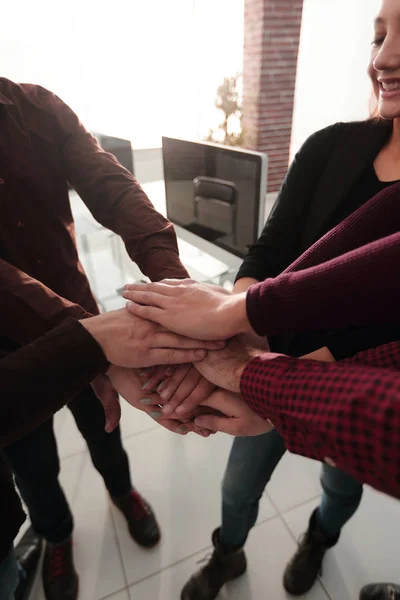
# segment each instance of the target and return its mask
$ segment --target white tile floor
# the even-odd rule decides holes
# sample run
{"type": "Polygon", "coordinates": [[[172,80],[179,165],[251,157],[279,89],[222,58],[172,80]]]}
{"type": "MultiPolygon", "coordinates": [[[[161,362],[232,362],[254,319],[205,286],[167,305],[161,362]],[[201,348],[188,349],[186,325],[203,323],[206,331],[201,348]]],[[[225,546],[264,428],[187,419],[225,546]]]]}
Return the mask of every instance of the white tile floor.
{"type": "MultiPolygon", "coordinates": [[[[219,435],[205,440],[196,436],[178,437],[160,428],[144,414],[123,406],[122,428],[124,443],[129,455],[134,483],[153,505],[162,527],[163,537],[159,547],[151,551],[141,550],[130,538],[120,514],[111,507],[100,478],[92,466],[83,441],[67,409],[56,415],[56,428],[62,465],[61,478],[75,517],[75,556],[80,578],[80,600],[178,600],[182,586],[209,549],[211,531],[219,524],[220,484],[231,441],[227,436],[219,435]]],[[[262,500],[259,518],[247,545],[249,569],[245,576],[222,591],[219,600],[281,600],[288,598],[280,582],[285,564],[295,549],[297,538],[306,526],[310,512],[317,503],[320,490],[317,463],[287,454],[279,466],[262,500]]],[[[345,529],[338,545],[328,556],[322,579],[306,597],[310,600],[357,600],[360,586],[374,580],[392,580],[400,582],[399,555],[400,523],[400,505],[393,500],[367,489],[360,509],[345,529]]],[[[120,285],[118,272],[113,264],[105,240],[93,250],[92,258],[96,269],[96,290],[108,296],[120,285]]],[[[44,600],[40,581],[30,600],[44,600]]],[[[107,309],[121,304],[115,296],[107,301],[107,309]]]]}
{"type": "MultiPolygon", "coordinates": [[[[210,549],[210,533],[219,522],[220,481],[227,458],[231,440],[222,435],[205,440],[196,436],[181,438],[159,428],[146,416],[128,408],[123,410],[124,443],[129,455],[134,481],[154,507],[163,530],[163,538],[159,548],[149,551],[141,550],[130,538],[120,514],[110,505],[99,476],[92,466],[87,452],[81,445],[80,436],[66,408],[57,415],[56,420],[62,468],[61,478],[75,517],[75,555],[80,577],[80,600],[178,600],[181,587],[191,573],[198,568],[198,563],[210,549]]],[[[286,562],[295,549],[295,541],[305,528],[309,514],[317,503],[319,494],[318,463],[287,454],[280,464],[262,501],[259,519],[247,545],[249,571],[241,580],[230,584],[218,597],[222,600],[282,600],[287,598],[281,584],[281,576],[286,562]]],[[[310,600],[356,600],[361,585],[377,579],[400,581],[397,541],[400,537],[400,508],[397,502],[367,488],[360,510],[345,529],[338,545],[328,556],[322,580],[306,598],[310,600]]],[[[31,600],[44,600],[40,582],[31,600]]]]}

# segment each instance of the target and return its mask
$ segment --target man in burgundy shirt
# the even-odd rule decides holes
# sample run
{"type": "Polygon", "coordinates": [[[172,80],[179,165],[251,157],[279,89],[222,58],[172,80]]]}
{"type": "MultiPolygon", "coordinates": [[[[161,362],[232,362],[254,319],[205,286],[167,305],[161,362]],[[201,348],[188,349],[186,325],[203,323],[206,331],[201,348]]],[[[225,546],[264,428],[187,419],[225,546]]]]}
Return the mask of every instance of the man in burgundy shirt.
{"type": "MultiPolygon", "coordinates": [[[[185,278],[186,272],[179,259],[175,234],[171,224],[156,211],[132,175],[120,165],[112,155],[103,151],[92,135],[86,131],[76,116],[59,98],[39,86],[17,84],[0,77],[0,203],[2,207],[0,222],[0,258],[44,284],[59,295],[79,305],[84,312],[98,314],[98,309],[77,253],[73,220],[68,195],[68,182],[73,186],[99,222],[122,237],[130,256],[151,280],[167,277],[185,278]]],[[[77,597],[78,579],[73,565],[71,539],[73,520],[66,498],[58,480],[59,464],[52,420],[50,419],[36,430],[6,448],[5,452],[14,472],[17,484],[28,509],[34,529],[46,539],[48,558],[45,562],[43,577],[47,600],[71,600],[77,597]],[[63,567],[54,570],[54,556],[63,567]]],[[[132,486],[127,455],[122,446],[119,427],[111,435],[104,432],[104,415],[93,389],[100,390],[100,383],[95,381],[92,388],[88,387],[69,405],[79,429],[87,442],[93,463],[102,476],[113,501],[126,517],[131,535],[140,545],[148,547],[158,543],[160,532],[154,515],[149,505],[132,486]]],[[[4,354],[24,343],[15,333],[0,331],[0,349],[4,354]]],[[[9,309],[16,310],[24,295],[23,288],[9,309]]],[[[28,321],[20,324],[20,333],[33,327],[28,321]]]]}

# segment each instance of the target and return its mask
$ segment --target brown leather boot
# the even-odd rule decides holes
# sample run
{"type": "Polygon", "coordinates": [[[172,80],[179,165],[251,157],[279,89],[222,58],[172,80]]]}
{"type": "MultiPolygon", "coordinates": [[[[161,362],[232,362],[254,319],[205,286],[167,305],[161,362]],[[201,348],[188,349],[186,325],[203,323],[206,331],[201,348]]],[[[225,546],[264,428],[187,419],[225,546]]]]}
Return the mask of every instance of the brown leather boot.
{"type": "Polygon", "coordinates": [[[42,570],[43,584],[46,600],[77,600],[78,596],[78,576],[75,569],[73,561],[72,537],[64,542],[57,544],[46,544],[42,570]]]}
{"type": "Polygon", "coordinates": [[[181,600],[214,600],[225,583],[240,576],[245,573],[247,567],[245,554],[242,548],[232,552],[227,552],[221,545],[218,540],[219,528],[212,535],[214,551],[207,564],[190,578],[184,587],[181,593],[181,600]]]}
{"type": "Polygon", "coordinates": [[[317,523],[316,517],[317,511],[315,510],[311,516],[308,529],[300,541],[298,549],[286,567],[283,578],[283,584],[286,591],[290,594],[295,596],[299,596],[304,594],[310,590],[314,584],[318,576],[322,574],[322,564],[324,556],[327,550],[335,545],[339,539],[339,535],[330,538],[321,530],[317,523]]]}

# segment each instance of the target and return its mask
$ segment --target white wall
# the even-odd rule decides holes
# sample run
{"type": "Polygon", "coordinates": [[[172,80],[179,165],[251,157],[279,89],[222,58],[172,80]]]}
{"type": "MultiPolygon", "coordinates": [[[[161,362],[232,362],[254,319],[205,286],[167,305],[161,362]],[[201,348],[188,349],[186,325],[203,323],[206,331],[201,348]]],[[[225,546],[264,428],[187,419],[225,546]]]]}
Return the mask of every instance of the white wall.
{"type": "Polygon", "coordinates": [[[366,72],[373,34],[373,20],[379,10],[380,0],[304,0],[304,8],[298,64],[294,118],[292,133],[292,156],[312,132],[338,121],[358,120],[368,116],[371,88],[366,72]]]}
{"type": "Polygon", "coordinates": [[[160,145],[161,135],[196,137],[219,123],[214,104],[216,90],[223,77],[242,70],[244,0],[111,0],[20,0],[2,3],[2,33],[0,37],[1,75],[16,81],[38,83],[47,87],[65,99],[91,129],[132,139],[135,147],[148,147],[160,145]]]}

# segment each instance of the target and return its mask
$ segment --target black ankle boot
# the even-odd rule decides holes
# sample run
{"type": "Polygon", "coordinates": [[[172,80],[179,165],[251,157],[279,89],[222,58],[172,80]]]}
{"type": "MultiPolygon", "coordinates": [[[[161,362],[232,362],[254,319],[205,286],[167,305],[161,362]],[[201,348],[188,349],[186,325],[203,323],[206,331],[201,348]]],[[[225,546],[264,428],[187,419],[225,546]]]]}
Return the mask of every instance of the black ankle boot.
{"type": "Polygon", "coordinates": [[[318,576],[322,574],[322,563],[325,552],[336,544],[339,538],[339,534],[333,537],[328,537],[319,527],[316,520],[317,510],[315,510],[311,516],[308,529],[300,541],[298,549],[286,567],[283,578],[283,584],[286,591],[291,594],[297,596],[303,595],[311,589],[315,582],[318,576]]]}
{"type": "Polygon", "coordinates": [[[363,587],[360,593],[360,600],[400,600],[400,586],[396,584],[380,583],[376,584],[371,584],[363,587]]]}
{"type": "Polygon", "coordinates": [[[190,578],[184,587],[181,594],[181,600],[214,600],[225,583],[240,576],[246,572],[246,559],[245,554],[242,548],[232,552],[226,552],[218,541],[219,528],[212,535],[214,551],[207,564],[190,578]]]}

